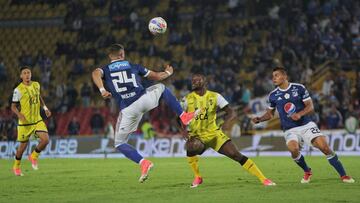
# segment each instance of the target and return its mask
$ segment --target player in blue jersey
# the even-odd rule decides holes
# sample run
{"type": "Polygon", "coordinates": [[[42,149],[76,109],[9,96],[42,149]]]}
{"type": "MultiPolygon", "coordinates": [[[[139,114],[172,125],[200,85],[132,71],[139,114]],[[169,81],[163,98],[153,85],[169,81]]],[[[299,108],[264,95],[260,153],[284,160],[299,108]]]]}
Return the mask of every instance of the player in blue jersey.
{"type": "Polygon", "coordinates": [[[288,149],[290,152],[292,157],[298,166],[299,165],[304,171],[304,176],[301,181],[301,183],[309,183],[312,175],[311,168],[308,167],[303,156],[300,152],[300,149],[303,143],[318,148],[321,152],[325,154],[330,164],[333,166],[340,176],[341,180],[346,183],[355,183],[354,179],[347,175],[343,166],[334,151],[331,150],[324,135],[320,131],[316,124],[310,119],[309,114],[313,113],[314,109],[311,97],[306,89],[303,85],[296,83],[289,83],[286,71],[283,67],[278,67],[273,70],[272,77],[272,82],[278,87],[269,94],[269,107],[266,113],[260,117],[256,117],[251,120],[255,123],[263,122],[270,119],[274,116],[275,107],[279,114],[282,129],[285,133],[285,138],[288,149]]]}
{"type": "Polygon", "coordinates": [[[183,111],[179,103],[169,89],[160,83],[145,89],[141,83],[141,76],[151,80],[158,81],[164,80],[173,74],[173,67],[167,64],[164,72],[157,72],[149,70],[140,65],[131,63],[125,59],[125,51],[123,46],[119,44],[109,46],[108,55],[111,61],[108,65],[95,69],[92,74],[93,81],[99,89],[103,98],[107,98],[114,97],[120,107],[120,111],[116,125],[115,136],[115,147],[129,159],[140,165],[141,171],[140,182],[144,182],[148,177],[148,172],[153,166],[152,162],[143,158],[134,148],[127,143],[129,135],[137,129],[143,114],[157,107],[160,99],[163,99],[170,108],[177,114],[184,125],[188,125],[192,119],[196,116],[195,112],[188,113],[183,111]]]}

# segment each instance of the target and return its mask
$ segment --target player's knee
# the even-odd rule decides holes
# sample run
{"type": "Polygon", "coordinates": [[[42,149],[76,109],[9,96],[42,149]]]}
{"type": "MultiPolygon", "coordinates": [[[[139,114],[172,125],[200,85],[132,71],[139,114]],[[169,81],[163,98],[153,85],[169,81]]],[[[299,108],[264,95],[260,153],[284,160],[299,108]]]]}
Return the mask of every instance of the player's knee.
{"type": "Polygon", "coordinates": [[[298,146],[294,146],[292,147],[288,147],[289,150],[293,158],[298,157],[300,152],[300,148],[298,146]]]}
{"type": "Polygon", "coordinates": [[[298,144],[294,142],[290,142],[287,144],[288,150],[292,153],[298,153],[300,149],[299,144],[298,144]]]}

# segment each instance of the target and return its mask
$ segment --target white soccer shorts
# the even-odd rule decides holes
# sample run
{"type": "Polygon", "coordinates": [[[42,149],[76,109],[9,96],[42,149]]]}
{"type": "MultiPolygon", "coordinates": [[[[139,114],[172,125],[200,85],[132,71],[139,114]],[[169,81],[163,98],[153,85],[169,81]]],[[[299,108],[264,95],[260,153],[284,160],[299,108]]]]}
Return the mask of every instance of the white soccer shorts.
{"type": "Polygon", "coordinates": [[[312,145],[311,141],[315,138],[320,136],[324,136],[320,131],[317,125],[313,122],[310,122],[305,125],[293,128],[290,129],[285,131],[285,136],[286,144],[291,141],[293,140],[298,142],[301,145],[299,146],[303,146],[304,143],[309,146],[313,146],[312,145]]]}
{"type": "Polygon", "coordinates": [[[146,89],[146,93],[133,103],[127,107],[121,110],[118,117],[115,132],[115,147],[127,142],[130,134],[136,131],[144,113],[145,113],[155,108],[159,105],[159,101],[161,96],[165,89],[165,85],[161,84],[158,84],[151,86],[146,89]]]}

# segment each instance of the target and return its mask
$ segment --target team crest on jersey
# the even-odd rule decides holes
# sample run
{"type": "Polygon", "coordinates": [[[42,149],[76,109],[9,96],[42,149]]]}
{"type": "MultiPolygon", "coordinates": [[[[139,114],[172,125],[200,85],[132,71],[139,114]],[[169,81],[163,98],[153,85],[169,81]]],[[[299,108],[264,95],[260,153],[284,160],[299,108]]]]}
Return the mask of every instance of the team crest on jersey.
{"type": "Polygon", "coordinates": [[[293,97],[297,97],[298,96],[298,92],[297,91],[293,91],[292,94],[293,97]]]}
{"type": "Polygon", "coordinates": [[[213,104],[213,100],[211,98],[209,101],[210,106],[211,105],[213,104]]]}
{"type": "Polygon", "coordinates": [[[289,99],[290,97],[290,96],[287,92],[284,96],[285,99],[289,99]]]}
{"type": "Polygon", "coordinates": [[[288,114],[286,115],[290,116],[295,113],[296,109],[296,107],[293,103],[289,102],[284,105],[284,111],[288,114]]]}

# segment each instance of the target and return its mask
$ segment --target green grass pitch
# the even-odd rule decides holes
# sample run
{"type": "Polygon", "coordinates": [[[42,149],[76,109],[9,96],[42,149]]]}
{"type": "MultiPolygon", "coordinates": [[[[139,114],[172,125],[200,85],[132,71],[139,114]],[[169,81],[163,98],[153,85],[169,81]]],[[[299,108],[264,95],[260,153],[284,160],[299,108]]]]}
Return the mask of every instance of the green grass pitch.
{"type": "Polygon", "coordinates": [[[328,163],[325,157],[306,157],[308,164],[312,167],[314,175],[310,184],[301,184],[300,180],[303,174],[301,170],[294,164],[290,157],[257,157],[253,159],[265,175],[278,184],[274,187],[263,187],[256,178],[250,175],[238,164],[226,158],[213,158],[201,157],[199,164],[205,182],[200,187],[192,189],[189,186],[193,177],[187,162],[186,158],[149,158],[154,162],[155,166],[151,172],[149,180],[142,184],[138,182],[140,171],[139,167],[126,159],[43,159],[39,161],[39,171],[32,171],[29,161],[23,160],[22,166],[25,177],[16,177],[11,173],[12,160],[0,160],[0,202],[48,202],[95,202],[99,203],[112,202],[183,202],[193,202],[197,203],[204,202],[311,202],[360,202],[360,157],[340,157],[347,171],[357,182],[353,184],[345,184],[340,181],[335,171],[328,163]]]}

